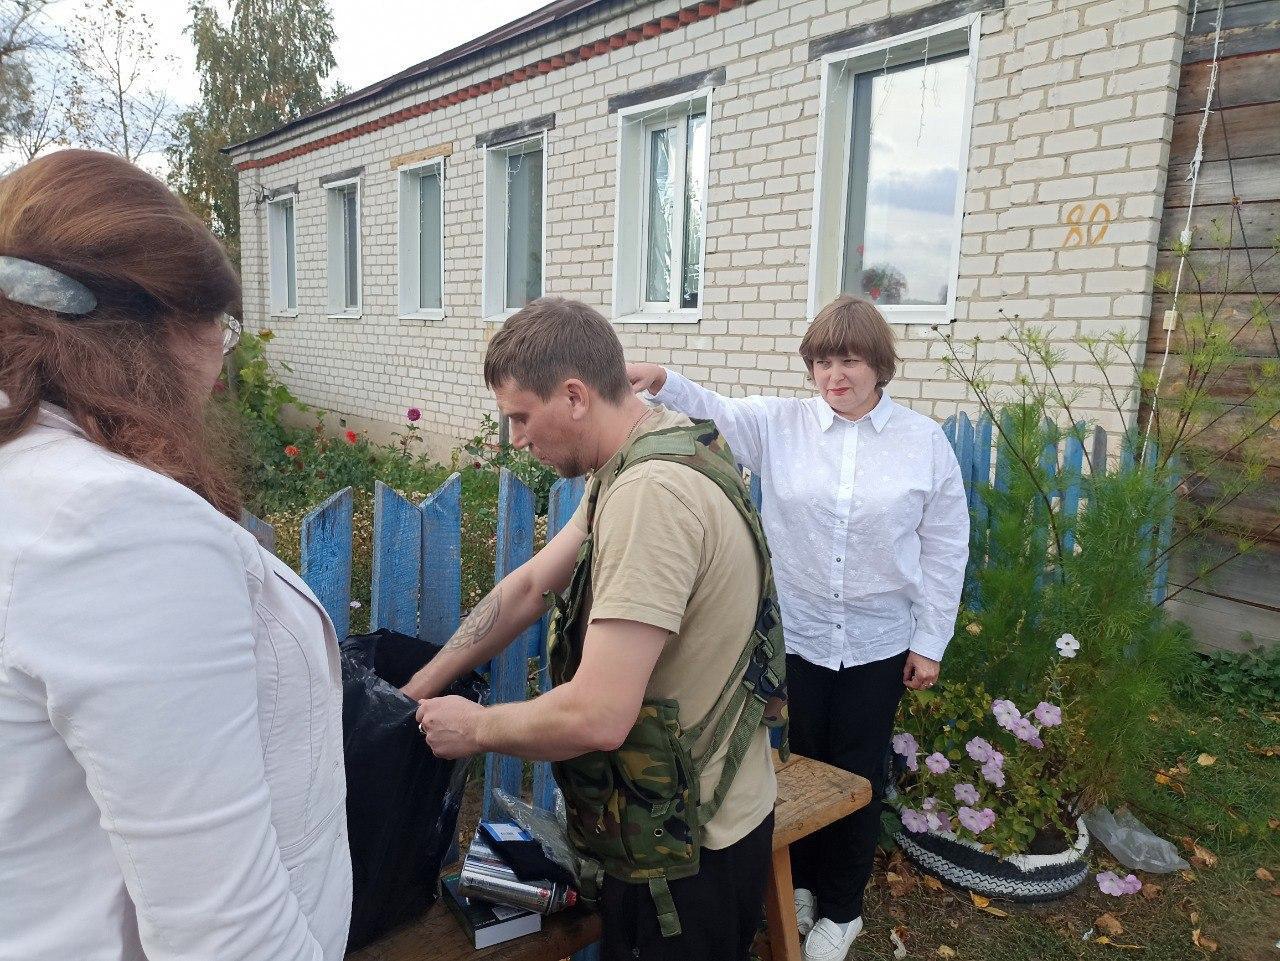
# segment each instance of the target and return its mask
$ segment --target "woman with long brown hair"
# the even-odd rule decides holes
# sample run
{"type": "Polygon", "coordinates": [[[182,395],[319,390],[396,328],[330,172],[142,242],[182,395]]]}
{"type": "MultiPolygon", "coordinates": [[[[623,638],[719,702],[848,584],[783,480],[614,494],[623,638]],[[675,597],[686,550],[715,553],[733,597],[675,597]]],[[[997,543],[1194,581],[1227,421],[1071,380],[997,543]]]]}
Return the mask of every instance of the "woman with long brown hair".
{"type": "Polygon", "coordinates": [[[339,961],[345,945],[352,892],[344,806],[339,659],[332,625],[306,586],[237,525],[239,500],[205,425],[205,409],[225,355],[238,338],[239,281],[215,237],[161,182],[113,155],[70,149],[39,159],[0,180],[0,758],[0,961],[181,959],[339,961]]]}

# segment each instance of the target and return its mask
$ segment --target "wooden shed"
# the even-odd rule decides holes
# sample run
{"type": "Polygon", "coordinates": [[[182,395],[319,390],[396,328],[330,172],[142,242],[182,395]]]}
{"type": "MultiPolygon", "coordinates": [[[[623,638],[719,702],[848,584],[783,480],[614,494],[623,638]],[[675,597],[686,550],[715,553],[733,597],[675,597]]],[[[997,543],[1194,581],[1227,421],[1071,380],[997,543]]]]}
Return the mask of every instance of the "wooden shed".
{"type": "MultiPolygon", "coordinates": [[[[1203,436],[1207,447],[1231,455],[1233,418],[1244,416],[1260,376],[1278,376],[1270,366],[1280,358],[1280,106],[1280,3],[1275,0],[1225,0],[1218,31],[1219,5],[1209,0],[1193,1],[1182,65],[1163,214],[1158,269],[1176,274],[1179,256],[1175,249],[1192,205],[1192,256],[1223,257],[1228,268],[1199,286],[1218,306],[1218,316],[1240,332],[1236,342],[1250,359],[1211,389],[1233,409],[1203,436]],[[1193,189],[1192,170],[1208,94],[1215,81],[1199,170],[1193,189]],[[1230,232],[1229,249],[1221,253],[1212,233],[1215,221],[1230,232]],[[1270,321],[1261,325],[1248,322],[1259,314],[1259,304],[1270,321]]],[[[1222,517],[1238,537],[1215,536],[1189,540],[1172,556],[1169,612],[1191,625],[1202,645],[1242,649],[1252,641],[1273,646],[1280,638],[1280,417],[1258,431],[1266,466],[1261,483],[1229,504],[1222,517]],[[1222,564],[1240,538],[1257,542],[1244,555],[1222,564]],[[1207,577],[1197,576],[1218,565],[1207,577]]],[[[1150,371],[1160,367],[1166,342],[1163,319],[1172,297],[1158,292],[1153,301],[1145,364],[1150,371]]],[[[1186,341],[1180,329],[1170,344],[1170,369],[1175,369],[1186,341]]]]}

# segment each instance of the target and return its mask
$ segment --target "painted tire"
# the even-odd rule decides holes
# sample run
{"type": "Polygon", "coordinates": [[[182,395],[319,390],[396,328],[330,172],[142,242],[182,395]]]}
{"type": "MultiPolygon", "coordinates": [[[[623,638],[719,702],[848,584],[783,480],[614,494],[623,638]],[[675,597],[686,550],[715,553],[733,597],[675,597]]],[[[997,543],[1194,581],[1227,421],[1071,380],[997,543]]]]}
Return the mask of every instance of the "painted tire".
{"type": "Polygon", "coordinates": [[[1027,903],[1059,899],[1079,887],[1089,874],[1086,856],[1090,836],[1083,822],[1077,821],[1078,835],[1076,841],[1063,852],[1049,855],[1014,855],[1002,858],[987,852],[973,842],[934,832],[915,833],[900,831],[893,837],[909,860],[944,882],[987,896],[1027,903]]]}

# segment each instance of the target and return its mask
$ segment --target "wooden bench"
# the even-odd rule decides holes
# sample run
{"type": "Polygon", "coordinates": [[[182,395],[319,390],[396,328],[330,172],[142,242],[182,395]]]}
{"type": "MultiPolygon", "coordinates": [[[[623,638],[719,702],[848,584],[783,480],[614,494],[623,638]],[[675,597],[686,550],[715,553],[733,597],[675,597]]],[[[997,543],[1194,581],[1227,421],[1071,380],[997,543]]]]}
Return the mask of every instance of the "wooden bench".
{"type": "MultiPolygon", "coordinates": [[[[779,792],[775,813],[772,868],[765,904],[772,961],[798,961],[802,957],[796,925],[789,845],[864,806],[870,801],[870,785],[864,778],[814,760],[793,755],[784,765],[775,755],[779,792]]],[[[560,961],[601,939],[600,917],[585,910],[571,910],[547,917],[542,932],[476,951],[462,929],[443,904],[438,902],[418,921],[404,926],[362,950],[347,956],[349,961],[560,961]]]]}

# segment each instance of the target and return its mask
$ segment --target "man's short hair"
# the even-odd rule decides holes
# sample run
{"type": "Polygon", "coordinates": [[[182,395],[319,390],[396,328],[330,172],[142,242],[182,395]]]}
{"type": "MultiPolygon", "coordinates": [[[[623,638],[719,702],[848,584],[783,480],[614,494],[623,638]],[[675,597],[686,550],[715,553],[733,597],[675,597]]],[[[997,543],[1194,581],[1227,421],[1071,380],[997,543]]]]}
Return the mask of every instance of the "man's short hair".
{"type": "Polygon", "coordinates": [[[560,297],[544,297],[535,300],[507,319],[488,345],[483,370],[486,387],[497,388],[510,381],[546,401],[566,379],[576,378],[592,388],[610,403],[622,403],[630,392],[622,346],[614,330],[601,314],[586,304],[560,297]]]}
{"type": "Polygon", "coordinates": [[[811,373],[815,361],[822,358],[858,356],[876,371],[878,386],[885,386],[894,377],[898,360],[895,347],[893,331],[875,306],[867,301],[845,294],[837,298],[821,310],[803,337],[799,351],[811,373]]]}

